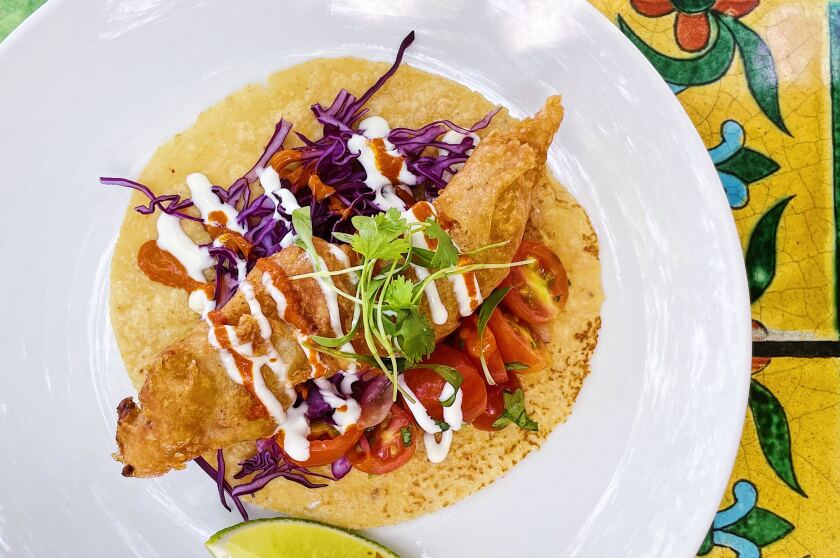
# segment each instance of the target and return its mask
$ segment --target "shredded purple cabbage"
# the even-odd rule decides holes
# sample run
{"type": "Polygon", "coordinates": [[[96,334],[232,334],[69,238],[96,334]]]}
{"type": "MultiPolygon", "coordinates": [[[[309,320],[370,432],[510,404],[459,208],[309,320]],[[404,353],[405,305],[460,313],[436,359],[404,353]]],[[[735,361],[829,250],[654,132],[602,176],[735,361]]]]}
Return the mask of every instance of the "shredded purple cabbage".
{"type": "Polygon", "coordinates": [[[190,199],[181,199],[180,196],[173,194],[157,196],[146,186],[137,182],[128,179],[115,177],[100,177],[100,183],[104,185],[111,185],[125,187],[133,189],[147,196],[150,200],[148,206],[136,206],[135,210],[140,213],[146,215],[152,214],[156,209],[179,218],[201,222],[200,218],[181,211],[193,205],[190,199]]]}
{"type": "Polygon", "coordinates": [[[326,419],[332,414],[333,408],[325,401],[321,392],[312,380],[308,380],[307,385],[308,391],[306,401],[307,405],[306,418],[311,421],[317,419],[326,419]]]}
{"type": "Polygon", "coordinates": [[[232,495],[232,489],[229,483],[225,480],[224,473],[224,462],[222,450],[220,448],[217,452],[217,459],[221,464],[218,470],[213,468],[204,458],[199,457],[194,460],[204,472],[208,474],[222,489],[219,495],[222,504],[229,512],[231,510],[225,499],[225,494],[231,497],[237,509],[244,520],[248,521],[248,514],[239,497],[232,495]]]}
{"type": "Polygon", "coordinates": [[[388,139],[404,157],[409,171],[421,178],[427,200],[433,200],[448,183],[449,179],[457,172],[456,165],[465,163],[475,145],[473,139],[468,134],[486,128],[501,108],[496,108],[490,112],[481,120],[469,128],[463,128],[448,120],[436,121],[418,129],[398,128],[391,130],[388,139]],[[459,144],[452,144],[441,141],[438,138],[450,130],[466,135],[459,144]]]}
{"type": "MultiPolygon", "coordinates": [[[[360,120],[368,111],[365,105],[399,68],[406,50],[415,41],[413,30],[402,40],[393,64],[359,99],[343,88],[327,108],[317,103],[310,108],[323,129],[321,138],[313,140],[295,131],[303,146],[293,148],[300,156],[294,163],[301,172],[301,181],[294,183],[281,172],[281,184],[293,193],[301,207],[310,207],[314,235],[331,241],[333,232],[352,232],[351,218],[356,215],[372,215],[381,211],[373,202],[376,194],[365,185],[366,174],[356,155],[349,151],[347,144],[360,120]],[[328,187],[318,200],[305,181],[305,177],[313,174],[328,187]]],[[[251,188],[274,155],[282,150],[293,124],[281,118],[262,154],[252,168],[226,188],[216,185],[211,189],[220,200],[233,206],[239,213],[237,220],[246,230],[245,239],[252,245],[246,261],[249,272],[259,259],[274,254],[282,248],[281,241],[292,231],[291,218],[269,195],[252,196],[251,188]]],[[[466,160],[474,144],[469,135],[456,145],[440,141],[440,136],[450,130],[466,134],[485,128],[496,113],[497,108],[468,129],[444,119],[416,129],[394,128],[387,138],[405,159],[408,170],[419,178],[414,195],[433,200],[466,160]]],[[[102,177],[100,183],[131,188],[149,197],[149,204],[135,207],[138,212],[147,215],[159,210],[182,219],[201,222],[200,218],[186,211],[192,206],[191,200],[172,194],[157,196],[147,186],[127,179],[102,177]]],[[[216,287],[214,297],[217,307],[221,307],[233,296],[238,286],[236,262],[239,255],[229,248],[210,246],[210,253],[215,259],[216,287]]]]}
{"type": "Polygon", "coordinates": [[[275,478],[281,477],[300,484],[308,488],[319,488],[327,485],[323,483],[315,483],[307,477],[316,477],[328,480],[334,480],[332,477],[314,472],[306,468],[287,461],[284,453],[273,437],[256,440],[257,452],[252,458],[240,463],[241,470],[234,475],[234,479],[241,479],[248,476],[253,475],[250,481],[233,487],[231,494],[235,496],[250,495],[261,489],[275,478]]]}
{"type": "Polygon", "coordinates": [[[331,472],[335,480],[339,480],[348,474],[352,466],[346,456],[342,456],[331,464],[331,472]]]}
{"type": "MultiPolygon", "coordinates": [[[[213,468],[206,460],[200,457],[194,460],[217,484],[220,500],[223,506],[230,511],[225,495],[229,496],[244,520],[248,520],[249,516],[241,500],[243,495],[251,495],[265,487],[271,481],[279,477],[298,483],[308,488],[320,488],[328,485],[314,482],[308,477],[314,477],[330,480],[336,480],[347,474],[346,470],[339,476],[330,476],[314,472],[306,468],[294,464],[286,460],[285,454],[273,437],[256,440],[257,451],[253,457],[239,463],[241,469],[232,477],[238,480],[250,476],[252,479],[232,487],[225,479],[225,466],[223,450],[217,450],[217,468],[213,468]]],[[[337,471],[341,472],[343,468],[339,467],[337,471]]]]}

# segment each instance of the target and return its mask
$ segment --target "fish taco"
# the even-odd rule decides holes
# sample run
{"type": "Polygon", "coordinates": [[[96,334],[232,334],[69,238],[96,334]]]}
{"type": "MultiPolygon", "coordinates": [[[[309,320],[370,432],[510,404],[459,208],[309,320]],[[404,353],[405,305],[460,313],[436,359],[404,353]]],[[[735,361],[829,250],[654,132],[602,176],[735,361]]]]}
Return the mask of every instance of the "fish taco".
{"type": "Polygon", "coordinates": [[[394,523],[448,506],[494,481],[542,443],[555,426],[565,420],[586,377],[599,330],[602,297],[597,239],[584,210],[546,171],[546,155],[564,114],[561,99],[552,95],[533,117],[518,120],[459,83],[400,63],[414,36],[408,35],[392,65],[353,58],[316,59],[279,72],[224,99],[159,148],[137,180],[103,177],[102,183],[134,189],[115,249],[111,272],[111,320],[126,369],[139,393],[119,403],[115,458],[126,477],[155,477],[194,463],[210,475],[224,506],[248,516],[244,503],[356,529],[394,523]]]}

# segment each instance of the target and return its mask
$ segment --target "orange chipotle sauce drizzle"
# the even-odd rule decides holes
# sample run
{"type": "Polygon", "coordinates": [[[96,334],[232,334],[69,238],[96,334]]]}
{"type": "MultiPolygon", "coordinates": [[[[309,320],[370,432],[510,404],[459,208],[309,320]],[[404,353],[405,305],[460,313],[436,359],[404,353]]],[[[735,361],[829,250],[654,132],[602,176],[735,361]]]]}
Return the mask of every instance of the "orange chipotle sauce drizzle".
{"type": "MultiPolygon", "coordinates": [[[[416,203],[412,206],[411,211],[415,218],[420,222],[424,222],[431,217],[436,217],[435,211],[432,205],[429,202],[421,201],[416,203]]],[[[431,238],[425,235],[424,236],[430,250],[435,250],[437,247],[437,239],[431,238]]]]}
{"type": "Polygon", "coordinates": [[[310,324],[306,317],[302,314],[298,294],[291,285],[285,270],[269,258],[259,259],[256,265],[256,269],[269,276],[273,285],[284,297],[286,304],[284,313],[279,318],[297,329],[305,332],[309,332],[311,328],[310,324]]]}
{"type": "Polygon", "coordinates": [[[239,253],[247,259],[253,247],[251,243],[245,239],[243,235],[239,233],[223,227],[206,224],[205,228],[212,238],[217,241],[222,245],[234,251],[239,253]]]}
{"type": "Polygon", "coordinates": [[[327,372],[327,369],[321,359],[320,352],[319,352],[313,348],[304,347],[309,341],[309,337],[304,335],[300,339],[301,348],[303,349],[311,370],[310,378],[317,378],[325,376],[327,372]]]}
{"type": "Polygon", "coordinates": [[[154,281],[170,287],[183,289],[189,293],[203,289],[208,299],[213,299],[214,285],[210,283],[202,283],[190,277],[186,270],[174,255],[158,246],[155,240],[149,240],[141,246],[137,258],[138,265],[145,275],[154,281]]]}
{"type": "Polygon", "coordinates": [[[320,353],[316,350],[305,346],[309,339],[307,333],[312,333],[312,327],[310,321],[301,313],[301,307],[297,293],[291,286],[287,275],[284,269],[270,259],[266,258],[258,261],[256,266],[258,270],[268,274],[274,287],[278,289],[285,299],[286,305],[284,314],[278,317],[298,330],[298,341],[311,369],[311,377],[322,377],[327,373],[327,369],[321,359],[320,353]]]}
{"type": "MultiPolygon", "coordinates": [[[[469,298],[471,308],[477,307],[479,303],[480,297],[478,290],[478,284],[476,279],[475,272],[471,271],[463,274],[467,294],[469,298]]],[[[471,259],[467,256],[461,255],[458,259],[458,265],[469,265],[473,263],[471,259]]]]}
{"type": "MultiPolygon", "coordinates": [[[[429,202],[421,201],[412,206],[411,211],[419,222],[423,222],[431,217],[435,217],[440,224],[441,221],[434,208],[429,202]]],[[[478,306],[480,299],[475,273],[471,271],[462,274],[466,287],[466,291],[469,298],[471,307],[478,306]]],[[[468,256],[462,255],[458,257],[458,264],[463,266],[473,264],[472,260],[468,256]]],[[[437,240],[425,236],[430,250],[435,250],[437,247],[437,240]]]]}
{"type": "Polygon", "coordinates": [[[317,174],[312,174],[308,180],[308,185],[313,195],[317,201],[321,201],[335,193],[335,189],[332,187],[327,185],[319,178],[317,174]]]}
{"type": "Polygon", "coordinates": [[[374,154],[375,164],[380,171],[392,184],[396,184],[398,181],[399,174],[403,164],[403,159],[399,156],[394,156],[387,153],[383,138],[370,139],[370,147],[374,154]]]}
{"type": "Polygon", "coordinates": [[[290,149],[276,152],[269,160],[269,165],[283,178],[290,181],[294,186],[305,186],[314,169],[314,164],[311,163],[299,165],[294,168],[289,168],[295,163],[300,162],[303,156],[302,152],[290,149]]]}
{"type": "Polygon", "coordinates": [[[328,200],[328,209],[335,214],[340,215],[342,220],[349,216],[350,208],[345,205],[338,197],[334,197],[335,189],[322,181],[317,174],[313,173],[308,177],[308,185],[314,197],[318,201],[328,200]]]}
{"type": "Polygon", "coordinates": [[[219,225],[224,226],[227,224],[228,218],[224,212],[216,210],[217,211],[211,211],[208,215],[208,221],[219,225]]]}
{"type": "Polygon", "coordinates": [[[208,319],[212,326],[215,337],[220,349],[228,352],[231,356],[242,378],[243,384],[251,397],[252,401],[252,406],[248,409],[247,418],[252,419],[264,418],[269,416],[268,411],[258,397],[255,392],[253,384],[253,362],[249,359],[234,349],[225,327],[226,323],[224,318],[219,310],[215,310],[208,313],[208,319]]]}

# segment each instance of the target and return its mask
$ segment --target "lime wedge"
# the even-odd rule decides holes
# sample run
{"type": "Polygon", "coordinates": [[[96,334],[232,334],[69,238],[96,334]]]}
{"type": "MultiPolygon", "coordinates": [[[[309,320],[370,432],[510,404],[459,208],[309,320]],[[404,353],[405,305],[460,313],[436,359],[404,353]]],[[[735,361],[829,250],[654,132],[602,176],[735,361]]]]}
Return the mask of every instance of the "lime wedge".
{"type": "Polygon", "coordinates": [[[313,521],[289,518],[271,518],[244,522],[217,532],[204,545],[215,558],[400,558],[394,552],[379,544],[349,531],[313,521]]]}

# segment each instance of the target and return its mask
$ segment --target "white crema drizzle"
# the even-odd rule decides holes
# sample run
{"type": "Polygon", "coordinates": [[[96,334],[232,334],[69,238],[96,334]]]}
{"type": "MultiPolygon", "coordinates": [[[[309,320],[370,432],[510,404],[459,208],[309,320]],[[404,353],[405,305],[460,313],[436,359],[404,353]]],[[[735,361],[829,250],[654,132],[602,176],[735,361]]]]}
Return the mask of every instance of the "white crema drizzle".
{"type": "MultiPolygon", "coordinates": [[[[405,203],[395,194],[395,187],[388,177],[384,176],[377,165],[374,150],[369,146],[372,139],[382,139],[386,153],[393,157],[401,157],[400,152],[386,139],[391,130],[388,123],[383,117],[373,116],[360,122],[358,127],[361,134],[353,134],[346,145],[351,153],[359,155],[358,159],[366,174],[365,185],[376,193],[373,203],[384,212],[393,207],[401,211],[405,210],[405,203]]],[[[400,184],[411,186],[417,184],[417,177],[407,169],[405,161],[403,159],[397,179],[400,184]]]]}

